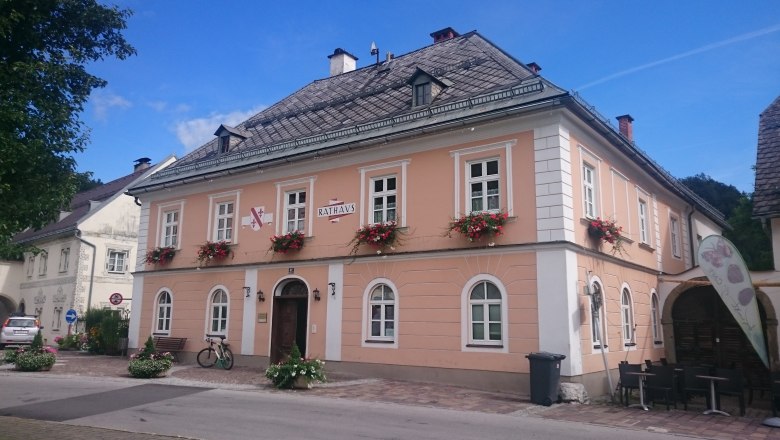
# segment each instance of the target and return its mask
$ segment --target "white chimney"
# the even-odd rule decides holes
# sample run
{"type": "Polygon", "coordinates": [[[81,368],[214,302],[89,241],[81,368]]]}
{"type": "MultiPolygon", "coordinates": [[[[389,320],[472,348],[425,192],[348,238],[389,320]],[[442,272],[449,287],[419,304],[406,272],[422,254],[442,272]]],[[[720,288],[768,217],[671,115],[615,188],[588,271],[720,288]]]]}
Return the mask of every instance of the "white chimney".
{"type": "Polygon", "coordinates": [[[356,62],[358,58],[351,54],[340,48],[335,49],[333,54],[328,56],[330,60],[330,76],[334,76],[356,70],[356,62]]]}

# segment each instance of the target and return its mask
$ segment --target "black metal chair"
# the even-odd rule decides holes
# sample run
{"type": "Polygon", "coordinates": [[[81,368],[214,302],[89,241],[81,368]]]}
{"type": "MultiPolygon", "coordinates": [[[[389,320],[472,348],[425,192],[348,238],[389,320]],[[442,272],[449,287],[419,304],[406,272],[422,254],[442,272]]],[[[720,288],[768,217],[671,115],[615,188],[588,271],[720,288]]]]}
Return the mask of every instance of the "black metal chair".
{"type": "Polygon", "coordinates": [[[654,405],[657,403],[664,403],[669,411],[671,404],[676,410],[676,397],[677,391],[674,367],[668,366],[653,366],[650,372],[652,375],[647,377],[646,386],[650,400],[652,400],[654,405]]]}
{"type": "Polygon", "coordinates": [[[707,407],[709,407],[710,394],[708,380],[697,378],[696,375],[709,375],[709,369],[705,367],[684,366],[683,371],[682,400],[684,404],[684,409],[687,410],[688,401],[692,395],[703,395],[705,398],[707,407]]]}
{"type": "Polygon", "coordinates": [[[740,415],[745,416],[745,405],[743,379],[743,374],[742,370],[717,368],[715,376],[727,378],[729,380],[719,382],[716,387],[717,407],[720,408],[720,395],[734,396],[737,397],[739,401],[740,415]]]}
{"type": "Polygon", "coordinates": [[[629,372],[641,372],[641,364],[637,364],[619,363],[620,389],[620,399],[624,406],[628,406],[629,402],[629,397],[631,393],[631,390],[639,390],[639,382],[640,376],[625,374],[629,372]]]}

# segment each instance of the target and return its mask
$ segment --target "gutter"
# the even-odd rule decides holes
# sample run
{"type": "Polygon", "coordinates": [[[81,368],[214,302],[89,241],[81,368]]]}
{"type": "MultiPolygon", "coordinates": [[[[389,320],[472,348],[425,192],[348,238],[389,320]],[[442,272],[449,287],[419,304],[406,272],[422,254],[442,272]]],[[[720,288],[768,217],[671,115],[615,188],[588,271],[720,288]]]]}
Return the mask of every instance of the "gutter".
{"type": "Polygon", "coordinates": [[[81,232],[78,228],[75,231],[75,236],[79,241],[92,248],[93,253],[91,266],[90,277],[90,281],[89,285],[87,306],[86,308],[88,312],[90,309],[93,290],[94,278],[95,271],[96,249],[95,245],[81,238],[81,232]]]}

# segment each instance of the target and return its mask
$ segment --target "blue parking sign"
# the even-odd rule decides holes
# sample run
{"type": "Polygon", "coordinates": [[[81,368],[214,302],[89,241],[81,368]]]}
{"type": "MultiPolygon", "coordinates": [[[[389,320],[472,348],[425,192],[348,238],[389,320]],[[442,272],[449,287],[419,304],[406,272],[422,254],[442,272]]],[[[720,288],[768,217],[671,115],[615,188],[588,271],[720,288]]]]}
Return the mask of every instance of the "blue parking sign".
{"type": "Polygon", "coordinates": [[[77,313],[75,309],[70,309],[66,312],[65,319],[68,324],[73,324],[77,319],[77,313]]]}

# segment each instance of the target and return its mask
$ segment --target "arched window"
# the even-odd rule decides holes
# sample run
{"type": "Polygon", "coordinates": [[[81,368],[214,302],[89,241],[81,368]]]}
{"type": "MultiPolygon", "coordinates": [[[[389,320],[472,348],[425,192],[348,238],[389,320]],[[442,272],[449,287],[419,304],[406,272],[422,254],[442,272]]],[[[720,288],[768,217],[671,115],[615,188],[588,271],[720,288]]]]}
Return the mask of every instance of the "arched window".
{"type": "Polygon", "coordinates": [[[216,289],[211,296],[211,309],[209,331],[213,334],[227,334],[228,310],[229,310],[228,297],[227,293],[221,289],[216,289]]]}
{"type": "Polygon", "coordinates": [[[501,345],[503,342],[502,327],[502,296],[500,291],[496,285],[487,281],[479,281],[472,289],[469,296],[469,341],[471,344],[488,345],[501,345]]]}
{"type": "Polygon", "coordinates": [[[630,292],[628,288],[624,287],[621,294],[621,330],[624,346],[635,346],[634,339],[633,312],[633,306],[630,292]]]}
{"type": "Polygon", "coordinates": [[[159,295],[156,304],[156,316],[154,333],[159,334],[170,334],[172,305],[172,298],[170,293],[164,290],[159,295]]]}
{"type": "Polygon", "coordinates": [[[592,341],[595,349],[607,348],[607,337],[606,330],[604,296],[603,290],[599,282],[593,282],[590,289],[591,293],[591,319],[592,341]]]}
{"type": "Polygon", "coordinates": [[[653,337],[654,344],[659,345],[663,343],[661,331],[660,320],[660,315],[659,302],[657,294],[655,291],[652,291],[651,296],[651,323],[652,327],[653,337]]]}
{"type": "Polygon", "coordinates": [[[378,284],[371,291],[368,304],[370,318],[368,339],[372,340],[387,341],[393,341],[395,337],[395,295],[392,289],[388,286],[384,284],[378,284]]]}

